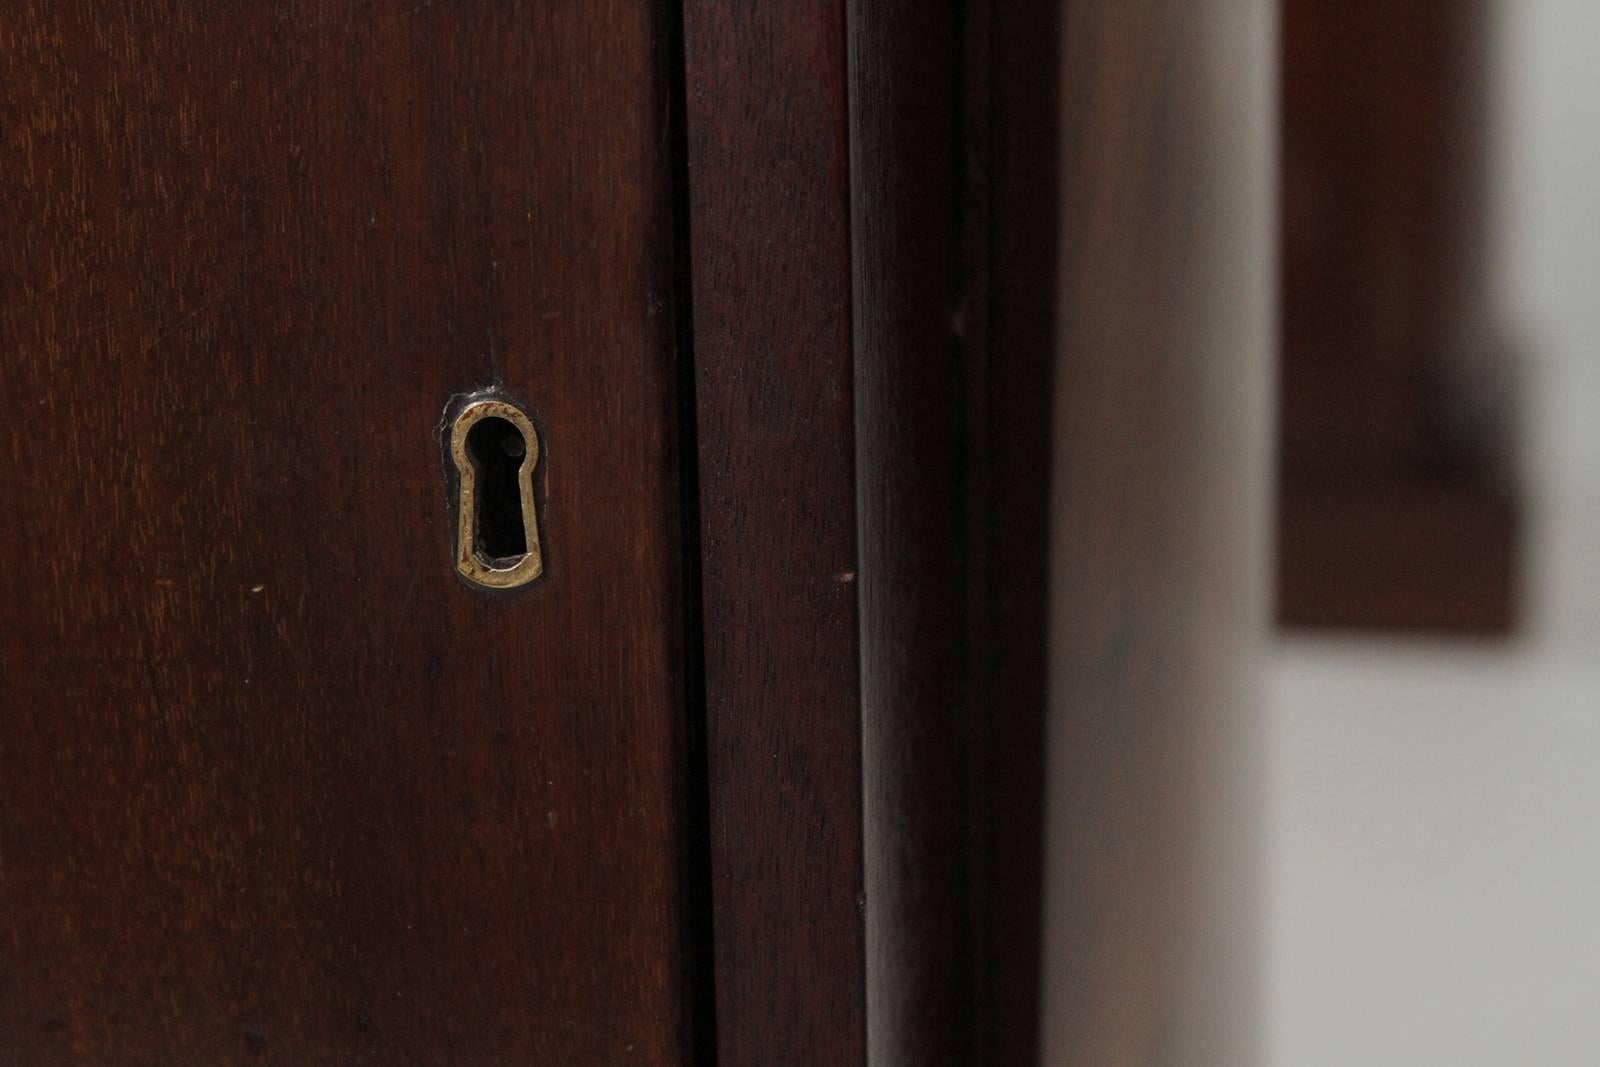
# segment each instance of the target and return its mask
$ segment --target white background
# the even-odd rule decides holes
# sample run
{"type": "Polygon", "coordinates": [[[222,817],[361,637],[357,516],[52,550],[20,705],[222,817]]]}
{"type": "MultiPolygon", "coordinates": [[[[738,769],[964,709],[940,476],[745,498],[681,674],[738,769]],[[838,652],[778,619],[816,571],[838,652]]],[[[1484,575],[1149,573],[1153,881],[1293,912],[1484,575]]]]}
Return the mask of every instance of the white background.
{"type": "Polygon", "coordinates": [[[1520,638],[1499,644],[1292,640],[1275,649],[1269,672],[1265,1060],[1272,1067],[1574,1067],[1600,1064],[1600,102],[1600,0],[1501,0],[1494,70],[1496,320],[1521,351],[1522,469],[1527,498],[1526,617],[1520,638]]]}

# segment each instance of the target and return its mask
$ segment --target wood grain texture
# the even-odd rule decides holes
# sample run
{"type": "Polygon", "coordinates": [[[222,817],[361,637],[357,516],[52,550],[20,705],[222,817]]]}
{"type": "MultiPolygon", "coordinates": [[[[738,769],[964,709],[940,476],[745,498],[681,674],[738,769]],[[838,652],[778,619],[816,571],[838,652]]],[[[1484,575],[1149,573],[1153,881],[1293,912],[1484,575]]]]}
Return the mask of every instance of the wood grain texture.
{"type": "Polygon", "coordinates": [[[1055,357],[1058,4],[1042,1],[1004,4],[855,3],[850,8],[852,177],[862,609],[863,715],[869,958],[869,1046],[875,1063],[1029,1063],[1036,1059],[1046,654],[1051,387],[1055,357]]]}
{"type": "Polygon", "coordinates": [[[963,335],[962,225],[967,171],[963,141],[963,20],[958,3],[855,2],[848,6],[856,430],[859,524],[864,818],[870,1063],[932,1066],[973,1063],[974,962],[969,767],[974,728],[966,648],[973,614],[967,603],[966,493],[976,457],[967,451],[968,360],[963,335]]]}
{"type": "MultiPolygon", "coordinates": [[[[685,1059],[680,591],[665,4],[184,4],[144,0],[126,4],[23,2],[0,25],[0,351],[0,391],[13,417],[0,437],[0,492],[13,519],[0,554],[0,1064],[677,1064],[685,1059]],[[497,598],[471,591],[454,577],[437,423],[449,395],[494,382],[530,405],[545,435],[545,576],[525,592],[497,598]]],[[[806,588],[850,619],[845,552],[806,588]]],[[[794,820],[795,862],[830,870],[831,857],[794,820]]],[[[832,959],[799,976],[830,988],[832,959]]]]}
{"type": "Polygon", "coordinates": [[[862,1064],[866,1052],[855,473],[844,13],[840,0],[764,5],[690,0],[684,6],[691,262],[700,467],[706,703],[719,1067],[862,1064]]]}
{"type": "Polygon", "coordinates": [[[1068,0],[1062,28],[1059,324],[1052,512],[1048,856],[1041,1063],[1068,1065],[1174,1063],[1247,1065],[1258,1062],[1254,931],[1260,918],[1252,820],[1258,811],[1255,694],[1259,651],[1266,636],[1273,284],[1273,12],[1272,0],[1068,0]]]}

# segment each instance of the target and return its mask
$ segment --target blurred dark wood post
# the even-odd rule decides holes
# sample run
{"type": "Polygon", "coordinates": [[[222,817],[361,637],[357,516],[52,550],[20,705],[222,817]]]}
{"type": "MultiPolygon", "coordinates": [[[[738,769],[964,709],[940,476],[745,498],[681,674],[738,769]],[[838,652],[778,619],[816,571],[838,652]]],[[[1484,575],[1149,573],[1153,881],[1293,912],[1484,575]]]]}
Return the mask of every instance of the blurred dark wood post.
{"type": "Polygon", "coordinates": [[[1486,321],[1485,196],[1487,16],[1483,0],[1421,0],[1398,4],[1377,0],[1285,0],[1282,24],[1282,329],[1279,619],[1287,625],[1501,631],[1512,621],[1514,512],[1501,464],[1507,397],[1491,371],[1496,342],[1486,321]]]}

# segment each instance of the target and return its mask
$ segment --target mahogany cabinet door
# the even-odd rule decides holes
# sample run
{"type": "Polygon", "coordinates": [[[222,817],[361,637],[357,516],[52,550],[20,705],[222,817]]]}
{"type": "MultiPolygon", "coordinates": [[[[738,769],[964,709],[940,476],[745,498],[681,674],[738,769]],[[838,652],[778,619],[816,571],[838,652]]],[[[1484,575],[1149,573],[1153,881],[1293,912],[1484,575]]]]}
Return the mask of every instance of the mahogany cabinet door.
{"type": "Polygon", "coordinates": [[[680,1064],[688,1054],[683,625],[669,58],[675,15],[664,0],[624,3],[95,3],[75,0],[14,6],[0,29],[0,391],[9,418],[0,438],[0,496],[10,517],[0,556],[0,1064],[680,1064]],[[440,431],[447,400],[491,385],[525,405],[543,437],[536,487],[545,573],[530,587],[493,596],[457,580],[440,431]]]}
{"type": "MultiPolygon", "coordinates": [[[[0,1065],[86,1063],[927,1065],[1027,1065],[1038,1055],[1049,634],[1083,719],[1136,725],[1145,674],[1172,660],[1200,679],[1237,676],[1249,621],[1209,613],[1257,589],[1251,506],[1232,512],[1217,485],[1262,486],[1254,409],[1267,259],[1247,236],[1256,210],[1227,161],[1258,146],[1237,127],[1230,37],[1254,43],[1253,6],[1068,0],[911,0],[217,3],[203,14],[172,0],[31,2],[0,29],[0,383],[10,420],[0,440],[0,493],[13,515],[0,564],[0,1065]],[[526,408],[541,451],[529,490],[545,570],[526,588],[486,592],[458,579],[448,417],[463,396],[489,387],[526,408]]],[[[1118,777],[1129,749],[1083,747],[1060,796],[1118,777]]],[[[1089,855],[1048,867],[1100,886],[1089,855]]],[[[1110,989],[1082,970],[1069,989],[1110,989]]]]}

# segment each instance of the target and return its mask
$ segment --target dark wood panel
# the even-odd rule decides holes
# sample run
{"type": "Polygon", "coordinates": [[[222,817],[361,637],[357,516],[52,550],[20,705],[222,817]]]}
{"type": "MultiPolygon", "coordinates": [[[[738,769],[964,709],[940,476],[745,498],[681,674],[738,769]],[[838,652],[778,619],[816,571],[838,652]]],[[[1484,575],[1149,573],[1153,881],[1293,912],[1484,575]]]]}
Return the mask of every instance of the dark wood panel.
{"type": "Polygon", "coordinates": [[[689,0],[684,6],[692,279],[700,470],[706,702],[718,1059],[720,1066],[862,1063],[866,1052],[855,473],[844,13],[840,0],[765,5],[689,0]]]}
{"type": "Polygon", "coordinates": [[[1506,491],[1481,487],[1380,482],[1367,488],[1349,485],[1326,488],[1284,486],[1280,496],[1277,598],[1280,620],[1355,631],[1381,625],[1385,630],[1486,635],[1503,632],[1516,611],[1518,520],[1514,499],[1506,491]]]}
{"type": "Polygon", "coordinates": [[[1273,12],[1272,0],[1068,0],[1062,37],[1059,323],[1052,514],[1048,870],[1045,911],[1042,1063],[1075,1065],[1135,1063],[1252,1064],[1258,1062],[1254,933],[1261,918],[1254,848],[1257,656],[1266,633],[1273,263],[1273,12]]]}
{"type": "Polygon", "coordinates": [[[1061,216],[1067,194],[1062,164],[1063,5],[1055,0],[981,0],[970,7],[974,57],[968,76],[968,127],[982,168],[973,178],[966,307],[970,320],[969,454],[973,463],[968,492],[969,596],[974,620],[969,653],[975,734],[972,757],[975,950],[980,976],[975,990],[977,1062],[1000,1066],[1038,1062],[1047,689],[1049,672],[1051,483],[1054,445],[1053,396],[1057,379],[1061,216]]]}
{"type": "MultiPolygon", "coordinates": [[[[0,491],[13,518],[0,550],[0,782],[0,1063],[677,1064],[685,1055],[681,610],[665,4],[181,4],[147,0],[125,5],[27,2],[12,8],[0,33],[0,231],[0,388],[11,417],[0,439],[0,491]],[[494,382],[529,405],[544,429],[544,578],[515,596],[485,597],[454,578],[438,425],[447,397],[494,382]]],[[[849,617],[846,551],[807,589],[849,617]]],[[[794,857],[833,872],[796,832],[794,857]]]]}
{"type": "Polygon", "coordinates": [[[969,692],[966,515],[969,457],[965,446],[969,381],[961,252],[966,169],[963,141],[963,19],[959,4],[890,1],[849,4],[849,74],[856,425],[859,521],[864,818],[870,1062],[935,1066],[972,1063],[975,986],[968,773],[973,729],[969,692]]]}
{"type": "Polygon", "coordinates": [[[858,4],[851,6],[851,114],[857,406],[869,960],[870,1049],[882,1062],[1008,1064],[1036,1060],[1046,657],[1048,525],[1058,203],[1058,4],[858,4]]]}
{"type": "Polygon", "coordinates": [[[1504,632],[1515,621],[1517,511],[1505,454],[1514,416],[1504,339],[1498,335],[1487,298],[1487,166],[1489,6],[1481,0],[1285,0],[1282,27],[1282,325],[1279,619],[1295,626],[1504,632]]]}

